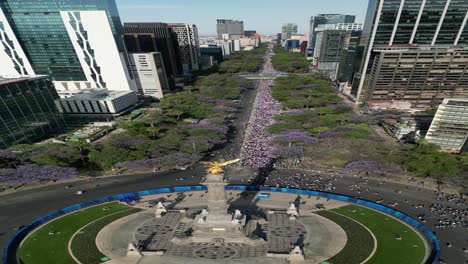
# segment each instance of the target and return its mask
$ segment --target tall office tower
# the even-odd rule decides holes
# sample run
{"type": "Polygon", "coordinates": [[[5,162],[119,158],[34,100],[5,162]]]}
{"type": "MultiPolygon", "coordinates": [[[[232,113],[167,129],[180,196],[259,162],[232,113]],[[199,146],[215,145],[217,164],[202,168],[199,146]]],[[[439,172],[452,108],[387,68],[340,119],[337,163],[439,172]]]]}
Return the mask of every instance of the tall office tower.
{"type": "Polygon", "coordinates": [[[439,145],[443,151],[459,153],[468,150],[468,99],[444,99],[442,103],[438,108],[425,139],[429,142],[439,145]]]}
{"type": "Polygon", "coordinates": [[[243,36],[244,34],[244,25],[243,21],[238,20],[226,19],[217,19],[217,34],[219,39],[221,39],[223,34],[227,34],[234,35],[243,36]]]}
{"type": "Polygon", "coordinates": [[[325,24],[354,23],[355,21],[355,16],[351,15],[337,14],[319,14],[315,16],[312,16],[310,20],[309,39],[309,45],[307,55],[308,57],[312,57],[314,55],[313,52],[315,47],[316,37],[315,29],[321,25],[325,24]]]}
{"type": "Polygon", "coordinates": [[[355,72],[359,71],[360,59],[362,56],[361,50],[359,48],[360,41],[362,33],[362,30],[353,30],[349,32],[349,39],[347,47],[344,48],[344,52],[341,58],[337,75],[337,81],[345,83],[352,83],[354,76],[355,72]]]}
{"type": "Polygon", "coordinates": [[[290,39],[292,34],[297,34],[298,27],[297,24],[289,23],[287,23],[282,25],[281,40],[283,42],[288,39],[290,39]]]}
{"type": "Polygon", "coordinates": [[[188,75],[194,71],[199,70],[200,58],[200,52],[198,32],[196,25],[193,25],[181,23],[175,23],[173,24],[168,24],[168,27],[172,29],[177,35],[178,44],[180,49],[180,57],[182,65],[184,75],[188,75]]]}
{"type": "Polygon", "coordinates": [[[257,32],[255,31],[257,30],[245,30],[244,33],[245,36],[248,37],[254,37],[257,32]]]}
{"type": "Polygon", "coordinates": [[[18,144],[31,143],[37,140],[50,136],[50,134],[59,133],[66,130],[66,123],[53,102],[58,99],[58,95],[49,79],[45,76],[36,76],[34,77],[23,77],[11,79],[0,78],[0,141],[0,148],[5,148],[11,145],[18,144]]]}
{"type": "Polygon", "coordinates": [[[11,78],[16,78],[28,76],[34,76],[35,73],[25,53],[19,42],[16,37],[6,18],[2,8],[0,8],[0,76],[11,78]]]}
{"type": "MultiPolygon", "coordinates": [[[[352,51],[357,47],[350,47],[350,45],[356,46],[356,37],[359,38],[362,31],[362,24],[354,23],[342,23],[338,24],[322,24],[317,27],[314,32],[315,33],[314,58],[313,63],[319,71],[327,72],[332,79],[338,79],[338,75],[342,78],[348,78],[342,76],[342,72],[340,72],[340,66],[346,56],[346,60],[349,60],[347,52],[349,47],[352,51]],[[350,42],[352,38],[353,42],[350,42]]],[[[348,61],[343,63],[352,64],[347,66],[351,68],[354,61],[348,61]]],[[[342,66],[341,70],[345,70],[342,66]]]]}
{"type": "Polygon", "coordinates": [[[138,90],[141,95],[153,97],[159,99],[163,98],[163,93],[169,91],[169,84],[166,73],[161,53],[157,52],[150,52],[148,53],[130,53],[130,63],[135,79],[138,90]]]}
{"type": "Polygon", "coordinates": [[[126,48],[129,53],[139,53],[160,52],[164,63],[166,74],[172,87],[174,83],[174,78],[182,75],[182,66],[180,60],[180,54],[178,42],[178,37],[172,28],[169,28],[167,24],[163,23],[124,23],[124,40],[126,48]]]}
{"type": "Polygon", "coordinates": [[[277,33],[276,36],[276,43],[275,41],[276,45],[281,45],[282,34],[281,33],[277,33]]]}
{"type": "Polygon", "coordinates": [[[12,74],[11,65],[22,75],[44,74],[49,75],[58,91],[68,90],[72,91],[84,88],[107,88],[113,90],[134,90],[134,85],[129,75],[124,47],[121,38],[122,28],[116,5],[114,0],[0,0],[0,18],[2,41],[0,45],[9,50],[13,49],[8,56],[0,55],[1,75],[8,75],[12,74]],[[4,65],[9,65],[10,69],[4,69],[4,65]]]}
{"type": "Polygon", "coordinates": [[[356,75],[351,93],[357,103],[361,103],[378,98],[380,100],[408,100],[413,103],[415,107],[434,107],[441,103],[443,98],[468,97],[468,75],[464,73],[468,67],[468,58],[466,54],[468,46],[468,0],[370,0],[362,36],[361,45],[366,45],[360,73],[356,75]]]}

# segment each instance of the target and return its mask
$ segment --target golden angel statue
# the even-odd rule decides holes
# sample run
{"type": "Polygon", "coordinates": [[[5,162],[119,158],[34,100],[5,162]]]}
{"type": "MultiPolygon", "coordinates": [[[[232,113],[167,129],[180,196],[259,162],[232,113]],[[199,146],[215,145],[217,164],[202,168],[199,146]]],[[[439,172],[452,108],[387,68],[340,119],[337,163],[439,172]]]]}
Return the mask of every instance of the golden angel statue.
{"type": "Polygon", "coordinates": [[[233,159],[235,160],[231,160],[224,162],[200,162],[203,164],[209,167],[208,168],[206,171],[208,173],[215,174],[219,174],[223,172],[222,166],[223,167],[237,162],[241,159],[233,159]]]}

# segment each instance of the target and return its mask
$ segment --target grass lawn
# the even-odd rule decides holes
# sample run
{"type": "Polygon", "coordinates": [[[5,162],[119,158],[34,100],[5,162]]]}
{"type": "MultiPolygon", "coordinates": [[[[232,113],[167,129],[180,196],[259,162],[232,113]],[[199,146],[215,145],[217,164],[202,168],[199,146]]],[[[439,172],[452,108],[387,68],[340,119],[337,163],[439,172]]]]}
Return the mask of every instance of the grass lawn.
{"type": "Polygon", "coordinates": [[[69,241],[72,235],[82,227],[87,224],[101,217],[121,211],[129,209],[128,206],[115,202],[105,204],[81,210],[52,221],[41,227],[24,241],[20,249],[20,258],[23,264],[31,264],[58,263],[62,264],[75,263],[71,256],[69,255],[68,246],[69,241]]]}
{"type": "Polygon", "coordinates": [[[391,264],[395,263],[404,264],[417,264],[422,263],[425,253],[425,244],[415,231],[406,225],[391,217],[370,209],[355,205],[348,205],[332,210],[333,211],[349,217],[363,224],[373,233],[377,240],[377,250],[373,256],[366,264],[374,263],[383,264],[391,264]]]}
{"type": "Polygon", "coordinates": [[[347,240],[345,247],[336,255],[326,261],[332,264],[337,264],[360,263],[363,261],[371,254],[374,247],[374,242],[372,237],[368,230],[366,230],[363,226],[344,216],[327,211],[320,211],[315,213],[319,215],[329,219],[337,224],[342,227],[345,232],[346,232],[347,240]]]}
{"type": "Polygon", "coordinates": [[[72,241],[71,247],[73,254],[81,263],[92,264],[96,264],[101,263],[100,258],[106,257],[98,249],[95,242],[98,232],[107,225],[114,221],[118,219],[126,216],[141,211],[137,208],[132,208],[127,210],[121,211],[116,213],[97,220],[84,228],[78,233],[74,237],[72,241]]]}

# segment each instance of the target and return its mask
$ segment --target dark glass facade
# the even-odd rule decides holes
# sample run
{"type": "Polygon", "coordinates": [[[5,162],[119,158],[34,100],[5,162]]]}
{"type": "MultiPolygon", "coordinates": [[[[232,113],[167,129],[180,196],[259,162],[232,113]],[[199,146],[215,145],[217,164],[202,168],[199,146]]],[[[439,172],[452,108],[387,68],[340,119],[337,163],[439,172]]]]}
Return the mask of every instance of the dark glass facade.
{"type": "Polygon", "coordinates": [[[124,34],[123,36],[127,51],[130,53],[151,52],[160,52],[162,56],[168,78],[172,79],[174,77],[181,76],[182,68],[180,61],[179,47],[176,33],[164,23],[124,23],[124,34]]]}
{"type": "MultiPolygon", "coordinates": [[[[455,35],[456,37],[459,31],[460,26],[463,22],[463,20],[468,8],[468,0],[451,0],[451,1],[446,14],[442,25],[435,44],[452,44],[455,35]]],[[[466,38],[468,33],[468,28],[465,24],[464,32],[465,30],[465,34],[464,38],[459,40],[459,43],[466,45],[468,44],[468,39],[466,38]]]]}
{"type": "Polygon", "coordinates": [[[310,55],[313,55],[313,50],[315,47],[316,38],[316,34],[315,30],[319,25],[326,24],[350,23],[355,23],[355,16],[351,15],[337,14],[319,14],[316,16],[311,17],[310,23],[309,42],[309,50],[312,50],[310,55]]]}
{"type": "Polygon", "coordinates": [[[223,48],[216,46],[218,45],[210,45],[207,47],[200,47],[201,55],[202,56],[213,56],[214,58],[217,62],[219,65],[224,59],[222,49],[223,48]]]}
{"type": "Polygon", "coordinates": [[[412,35],[417,18],[419,13],[422,0],[406,0],[403,6],[403,9],[399,21],[402,23],[399,23],[397,29],[393,42],[394,45],[401,44],[408,44],[412,35]]]}
{"type": "MultiPolygon", "coordinates": [[[[445,6],[446,0],[427,0],[419,24],[414,41],[413,43],[418,44],[431,44],[435,34],[445,6]]],[[[452,36],[452,44],[454,41],[455,36],[452,36]]],[[[458,24],[458,29],[460,26],[458,24]]]]}
{"type": "Polygon", "coordinates": [[[119,51],[123,53],[124,47],[121,38],[122,30],[122,26],[117,8],[114,0],[44,0],[40,1],[36,0],[0,0],[0,5],[25,52],[36,74],[45,74],[50,76],[52,80],[61,81],[81,81],[86,79],[80,63],[68,34],[59,11],[74,11],[101,10],[106,11],[119,51]]]}
{"type": "Polygon", "coordinates": [[[56,133],[65,131],[67,125],[55,105],[54,100],[59,98],[50,80],[45,77],[36,77],[30,79],[26,78],[18,79],[0,80],[0,148],[4,148],[14,144],[27,143],[31,143],[56,133]]]}
{"type": "Polygon", "coordinates": [[[354,77],[354,73],[358,71],[360,64],[360,60],[362,56],[362,51],[359,47],[360,39],[361,39],[362,31],[352,31],[348,33],[349,40],[347,46],[344,50],[339,67],[337,79],[341,82],[346,82],[351,83],[354,77]]]}
{"type": "MultiPolygon", "coordinates": [[[[373,45],[374,46],[399,45],[411,44],[422,45],[453,45],[458,34],[468,8],[468,1],[464,0],[450,0],[444,17],[443,14],[448,0],[404,0],[401,14],[397,23],[398,14],[402,0],[385,0],[383,3],[373,45]],[[392,43],[391,37],[396,24],[397,28],[392,43]],[[411,38],[417,24],[417,27],[412,42],[411,38]],[[442,18],[443,17],[438,34],[437,29],[442,18]],[[419,22],[416,20],[422,10],[419,22]],[[434,44],[433,42],[436,35],[437,35],[434,44]]],[[[367,36],[372,29],[373,24],[378,11],[379,0],[370,0],[369,9],[366,18],[366,25],[363,31],[363,36],[368,40],[367,36]]],[[[458,43],[460,45],[468,45],[468,26],[465,25],[463,32],[458,43]]]]}

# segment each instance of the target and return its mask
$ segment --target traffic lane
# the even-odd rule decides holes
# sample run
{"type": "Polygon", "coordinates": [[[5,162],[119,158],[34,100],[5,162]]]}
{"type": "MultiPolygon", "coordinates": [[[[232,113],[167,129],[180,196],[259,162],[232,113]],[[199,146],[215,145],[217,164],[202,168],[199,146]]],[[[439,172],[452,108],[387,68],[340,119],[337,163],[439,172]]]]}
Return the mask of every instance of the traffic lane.
{"type": "Polygon", "coordinates": [[[3,247],[9,238],[14,234],[14,228],[21,225],[25,225],[30,223],[35,219],[53,211],[78,203],[116,194],[151,189],[174,186],[191,185],[195,185],[199,184],[204,174],[200,168],[195,170],[179,171],[175,171],[158,174],[142,174],[129,176],[107,177],[99,178],[92,181],[78,181],[72,183],[73,187],[69,189],[65,188],[69,183],[52,185],[13,193],[0,196],[0,243],[3,247]],[[87,190],[83,195],[74,195],[73,193],[78,190],[87,190]],[[181,181],[176,179],[186,176],[186,179],[181,181]]]}
{"type": "MultiPolygon", "coordinates": [[[[468,254],[464,253],[463,249],[468,247],[468,230],[461,227],[439,228],[434,228],[438,219],[445,218],[430,212],[430,205],[436,203],[450,206],[456,208],[465,208],[467,207],[458,206],[451,202],[435,200],[436,196],[435,191],[422,188],[415,186],[410,186],[402,184],[389,182],[377,179],[369,179],[366,184],[362,184],[365,180],[359,177],[345,176],[335,176],[336,181],[333,183],[336,188],[333,192],[354,197],[359,197],[366,200],[372,201],[383,200],[382,204],[387,205],[396,202],[399,204],[394,209],[401,211],[417,220],[419,215],[424,215],[424,220],[423,224],[434,232],[439,238],[441,245],[441,259],[448,263],[468,263],[468,254]],[[417,205],[425,205],[421,208],[416,208],[417,205]],[[357,184],[361,188],[352,187],[357,184]],[[451,243],[451,247],[448,247],[447,243],[451,243]]],[[[284,178],[294,174],[289,171],[283,171],[284,178]]],[[[267,183],[273,186],[277,185],[271,178],[267,183]]],[[[330,176],[319,174],[315,174],[325,178],[330,176]]],[[[241,181],[237,183],[243,184],[241,181]]]]}
{"type": "MultiPolygon", "coordinates": [[[[387,182],[383,184],[377,180],[369,180],[367,187],[371,189],[369,193],[362,189],[360,193],[357,193],[357,190],[349,190],[349,184],[359,182],[358,178],[345,177],[336,184],[336,192],[355,197],[359,196],[364,199],[372,201],[376,201],[379,199],[384,199],[382,204],[387,205],[396,201],[398,204],[395,209],[401,211],[417,220],[419,215],[424,215],[424,220],[423,224],[434,232],[440,240],[441,246],[441,259],[448,263],[467,263],[468,259],[468,255],[463,252],[463,248],[468,248],[468,230],[461,227],[435,228],[435,225],[438,219],[443,218],[431,212],[429,208],[434,203],[442,204],[457,208],[463,208],[451,202],[441,201],[436,201],[435,191],[412,186],[407,186],[400,184],[387,182]],[[416,208],[415,205],[425,205],[421,208],[416,208]],[[396,193],[397,189],[401,191],[401,195],[396,193]],[[447,243],[450,243],[452,246],[448,248],[447,243]],[[378,194],[374,194],[377,190],[378,194]]],[[[366,188],[366,185],[362,185],[362,187],[366,188]]]]}

